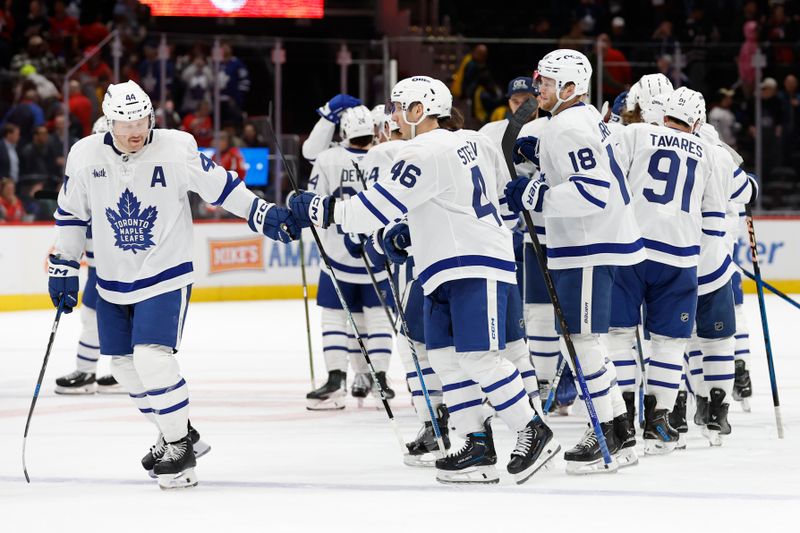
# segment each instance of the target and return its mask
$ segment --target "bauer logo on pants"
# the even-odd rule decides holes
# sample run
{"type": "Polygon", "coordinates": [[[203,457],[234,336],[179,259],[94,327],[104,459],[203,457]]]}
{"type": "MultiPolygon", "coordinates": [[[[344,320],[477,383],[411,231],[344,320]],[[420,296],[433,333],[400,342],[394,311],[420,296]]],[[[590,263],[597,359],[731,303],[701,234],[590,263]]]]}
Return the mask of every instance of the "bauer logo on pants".
{"type": "Polygon", "coordinates": [[[264,239],[259,237],[245,239],[227,240],[209,240],[209,274],[224,272],[246,270],[264,270],[264,239]]]}

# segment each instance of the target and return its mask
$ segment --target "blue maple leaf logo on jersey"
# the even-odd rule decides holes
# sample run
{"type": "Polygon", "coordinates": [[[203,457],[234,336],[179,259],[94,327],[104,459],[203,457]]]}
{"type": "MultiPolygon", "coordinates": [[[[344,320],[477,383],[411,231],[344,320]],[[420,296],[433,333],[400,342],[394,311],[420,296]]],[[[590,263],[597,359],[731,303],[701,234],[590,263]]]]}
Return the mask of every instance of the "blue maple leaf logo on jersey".
{"type": "Polygon", "coordinates": [[[138,251],[143,251],[155,244],[152,239],[152,230],[158,214],[154,206],[147,207],[140,213],[141,204],[134,194],[126,188],[119,200],[117,205],[119,212],[115,211],[111,208],[106,209],[105,214],[115,234],[115,245],[122,250],[131,250],[134,254],[138,251]]]}

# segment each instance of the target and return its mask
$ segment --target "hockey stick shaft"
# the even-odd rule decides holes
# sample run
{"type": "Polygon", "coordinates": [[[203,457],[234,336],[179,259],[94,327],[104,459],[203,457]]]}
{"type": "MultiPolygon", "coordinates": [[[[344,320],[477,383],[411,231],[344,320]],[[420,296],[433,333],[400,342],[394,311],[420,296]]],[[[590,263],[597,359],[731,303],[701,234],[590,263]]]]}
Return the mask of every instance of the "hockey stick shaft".
{"type": "MultiPolygon", "coordinates": [[[[384,260],[384,267],[387,274],[390,290],[397,307],[397,314],[401,324],[402,334],[407,340],[412,358],[423,395],[429,414],[439,450],[442,455],[446,452],[441,431],[430,397],[424,378],[424,376],[413,341],[410,335],[410,331],[403,308],[398,288],[392,275],[390,264],[388,260],[384,260]]],[[[367,182],[358,166],[354,163],[356,173],[362,184],[365,191],[367,188],[367,182]]],[[[369,264],[362,249],[362,253],[368,271],[370,271],[369,264]]]]}
{"type": "Polygon", "coordinates": [[[32,417],[38,398],[51,352],[62,313],[65,300],[63,295],[59,302],[49,338],[48,343],[42,365],[39,374],[29,410],[24,431],[22,453],[22,462],[24,475],[27,482],[30,483],[30,478],[27,470],[26,459],[26,444],[32,417]]]}
{"type": "Polygon", "coordinates": [[[764,297],[763,284],[761,277],[760,267],[758,262],[757,243],[754,227],[752,212],[750,204],[746,204],[745,208],[746,212],[746,220],[749,236],[749,241],[751,253],[751,258],[756,285],[761,318],[762,329],[763,333],[773,401],[775,416],[778,438],[782,439],[784,436],[778,388],[775,371],[764,297]]]}
{"type": "MultiPolygon", "coordinates": [[[[564,313],[558,297],[550,271],[529,211],[523,211],[522,213],[534,246],[535,254],[544,278],[545,284],[551,300],[568,352],[591,422],[596,437],[603,456],[604,462],[607,468],[612,461],[606,441],[575,349],[564,313]]],[[[509,171],[509,175],[513,179],[516,174],[512,157],[513,145],[522,126],[532,114],[536,103],[534,98],[524,103],[512,117],[502,139],[503,154],[509,171]]]]}
{"type": "Polygon", "coordinates": [[[309,362],[312,390],[316,389],[313,357],[313,353],[311,333],[309,308],[308,299],[308,288],[305,265],[305,259],[304,246],[301,233],[298,241],[300,260],[302,283],[305,316],[307,339],[309,362]]]}
{"type": "Polygon", "coordinates": [[[544,412],[548,413],[556,399],[557,393],[557,388],[560,382],[567,363],[566,359],[559,353],[558,368],[553,380],[544,408],[544,412]]]}
{"type": "MultiPolygon", "coordinates": [[[[779,297],[788,303],[800,309],[800,303],[762,279],[760,283],[765,288],[775,295],[779,297]]],[[[754,281],[756,281],[756,276],[742,267],[741,270],[745,276],[754,281]]]]}
{"type": "Polygon", "coordinates": [[[635,327],[636,344],[638,360],[640,368],[640,380],[641,378],[639,389],[639,416],[638,416],[640,424],[644,421],[644,398],[646,391],[646,366],[644,358],[643,345],[638,323],[635,327]]]}
{"type": "MultiPolygon", "coordinates": [[[[368,366],[372,378],[378,389],[381,398],[382,404],[396,437],[402,452],[405,456],[406,449],[403,439],[398,427],[384,389],[377,377],[377,373],[370,358],[363,339],[360,335],[351,311],[345,299],[340,286],[315,226],[311,224],[310,229],[316,243],[324,264],[328,271],[336,294],[351,326],[360,350],[368,366]]],[[[291,169],[288,165],[280,145],[279,140],[275,134],[270,123],[266,120],[266,127],[274,143],[294,192],[299,193],[300,189],[291,169]]]]}

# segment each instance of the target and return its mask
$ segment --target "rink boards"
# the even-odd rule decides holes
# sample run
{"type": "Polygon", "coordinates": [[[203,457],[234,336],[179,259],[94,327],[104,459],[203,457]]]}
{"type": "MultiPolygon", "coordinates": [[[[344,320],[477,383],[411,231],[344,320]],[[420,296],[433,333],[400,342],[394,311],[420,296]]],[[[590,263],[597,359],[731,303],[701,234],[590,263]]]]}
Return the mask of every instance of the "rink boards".
{"type": "MultiPolygon", "coordinates": [[[[199,222],[195,224],[194,247],[194,269],[195,279],[192,301],[215,301],[301,298],[302,293],[299,243],[295,242],[288,244],[277,243],[254,235],[243,221],[199,222]]],[[[55,233],[53,224],[0,224],[0,311],[8,311],[50,308],[51,304],[46,292],[47,282],[46,259],[53,246],[55,233]]],[[[755,221],[762,275],[779,289],[789,293],[800,293],[800,217],[760,217],[755,221]]],[[[307,229],[304,234],[305,262],[310,295],[314,297],[320,268],[320,255],[310,233],[307,229]]],[[[734,260],[752,272],[748,244],[741,239],[735,248],[734,260]]],[[[745,282],[745,291],[754,291],[754,284],[745,282]]],[[[86,275],[86,268],[81,268],[82,276],[86,275]]]]}

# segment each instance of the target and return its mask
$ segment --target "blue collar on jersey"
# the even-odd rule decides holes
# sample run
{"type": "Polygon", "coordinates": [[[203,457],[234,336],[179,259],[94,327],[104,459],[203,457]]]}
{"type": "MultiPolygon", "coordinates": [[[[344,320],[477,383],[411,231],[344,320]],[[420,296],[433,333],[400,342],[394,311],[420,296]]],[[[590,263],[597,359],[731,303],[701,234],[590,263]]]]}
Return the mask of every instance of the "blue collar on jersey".
{"type": "MultiPolygon", "coordinates": [[[[121,156],[125,154],[117,149],[113,142],[113,137],[110,131],[105,133],[104,140],[104,144],[110,146],[115,153],[121,156]]],[[[151,130],[149,134],[147,139],[144,144],[143,147],[151,143],[153,139],[153,130],[151,130]]]]}
{"type": "Polygon", "coordinates": [[[361,149],[350,147],[344,147],[344,149],[351,153],[362,154],[366,153],[369,151],[366,149],[361,149]]]}
{"type": "MultiPolygon", "coordinates": [[[[570,109],[581,107],[587,105],[582,101],[569,107],[564,109],[561,113],[570,109]]],[[[548,114],[547,119],[550,120],[553,118],[553,114],[548,114]]]]}

